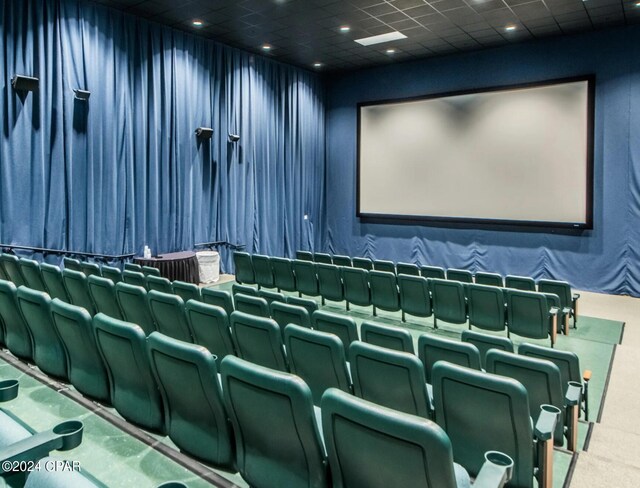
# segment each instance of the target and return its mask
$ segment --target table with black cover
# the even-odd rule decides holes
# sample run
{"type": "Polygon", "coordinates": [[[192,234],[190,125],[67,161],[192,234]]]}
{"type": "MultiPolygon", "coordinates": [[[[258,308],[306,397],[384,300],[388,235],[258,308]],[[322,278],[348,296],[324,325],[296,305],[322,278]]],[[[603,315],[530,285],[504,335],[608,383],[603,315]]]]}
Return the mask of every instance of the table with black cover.
{"type": "Polygon", "coordinates": [[[140,265],[154,267],[159,269],[162,277],[169,279],[171,281],[178,280],[198,284],[199,282],[199,276],[198,261],[195,252],[189,251],[168,253],[147,259],[139,257],[134,258],[134,262],[140,265]]]}

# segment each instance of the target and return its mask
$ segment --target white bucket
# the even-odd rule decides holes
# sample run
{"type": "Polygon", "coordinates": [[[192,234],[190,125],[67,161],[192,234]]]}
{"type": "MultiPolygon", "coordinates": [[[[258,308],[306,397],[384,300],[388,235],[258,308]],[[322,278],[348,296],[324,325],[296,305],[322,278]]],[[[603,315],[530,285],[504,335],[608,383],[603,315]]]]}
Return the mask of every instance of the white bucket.
{"type": "Polygon", "coordinates": [[[218,282],[220,275],[220,257],[218,252],[214,251],[201,251],[196,253],[197,261],[198,259],[200,282],[203,283],[209,283],[218,282]]]}

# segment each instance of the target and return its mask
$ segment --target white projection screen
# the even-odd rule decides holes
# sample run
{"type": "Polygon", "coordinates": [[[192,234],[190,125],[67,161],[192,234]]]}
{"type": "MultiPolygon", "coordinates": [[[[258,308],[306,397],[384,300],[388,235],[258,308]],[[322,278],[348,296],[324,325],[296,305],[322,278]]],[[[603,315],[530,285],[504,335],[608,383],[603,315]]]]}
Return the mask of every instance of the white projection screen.
{"type": "Polygon", "coordinates": [[[593,104],[594,76],[549,81],[533,84],[429,96],[416,99],[359,103],[358,138],[357,215],[362,218],[489,223],[551,227],[592,228],[593,104]]]}

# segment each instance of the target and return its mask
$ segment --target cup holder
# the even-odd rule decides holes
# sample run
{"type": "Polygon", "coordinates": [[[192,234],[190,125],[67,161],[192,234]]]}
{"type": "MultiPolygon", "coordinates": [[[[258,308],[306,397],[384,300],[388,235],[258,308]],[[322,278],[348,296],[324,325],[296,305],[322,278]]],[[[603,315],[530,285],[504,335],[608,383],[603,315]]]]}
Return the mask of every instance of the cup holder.
{"type": "Polygon", "coordinates": [[[83,430],[84,427],[82,422],[77,420],[70,420],[56,425],[53,429],[53,433],[59,437],[62,441],[62,447],[59,448],[60,451],[64,451],[72,449],[78,446],[82,442],[83,430]]]}
{"type": "Polygon", "coordinates": [[[10,380],[6,380],[0,381],[0,402],[4,402],[12,400],[16,398],[18,394],[19,385],[19,381],[15,379],[10,380]]]}
{"type": "Polygon", "coordinates": [[[485,454],[485,460],[497,466],[506,468],[507,474],[506,480],[510,480],[511,479],[513,472],[514,463],[513,459],[509,456],[501,452],[497,451],[487,451],[485,454]]]}
{"type": "Polygon", "coordinates": [[[543,404],[542,406],[541,404],[541,409],[545,411],[550,413],[554,413],[559,415],[561,414],[561,410],[558,408],[552,405],[548,404],[543,404]]]}

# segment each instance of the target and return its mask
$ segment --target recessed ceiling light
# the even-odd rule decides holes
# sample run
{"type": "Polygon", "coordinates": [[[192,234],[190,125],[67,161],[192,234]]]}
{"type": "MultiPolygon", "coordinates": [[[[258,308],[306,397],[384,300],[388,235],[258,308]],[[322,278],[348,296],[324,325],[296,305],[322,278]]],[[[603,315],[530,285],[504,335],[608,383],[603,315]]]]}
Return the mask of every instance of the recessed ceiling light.
{"type": "Polygon", "coordinates": [[[398,31],[394,31],[385,34],[377,35],[359,39],[357,39],[354,41],[364,46],[368,46],[385,42],[393,41],[394,40],[405,39],[407,36],[398,31]]]}
{"type": "Polygon", "coordinates": [[[341,32],[345,33],[350,31],[350,26],[346,25],[344,25],[339,28],[340,32],[341,32]]]}
{"type": "Polygon", "coordinates": [[[323,66],[322,63],[318,62],[317,62],[312,65],[316,68],[319,68],[323,66]]]}
{"type": "Polygon", "coordinates": [[[514,25],[507,25],[505,28],[506,31],[512,31],[516,30],[516,26],[514,25]]]}
{"type": "Polygon", "coordinates": [[[397,51],[395,49],[391,48],[389,49],[387,49],[386,52],[388,54],[393,54],[397,51]]]}
{"type": "Polygon", "coordinates": [[[263,50],[266,51],[270,51],[272,48],[272,46],[268,44],[263,44],[262,47],[263,50]]]}
{"type": "Polygon", "coordinates": [[[195,27],[202,27],[204,23],[203,22],[202,20],[196,19],[192,21],[192,25],[195,27]]]}
{"type": "Polygon", "coordinates": [[[639,1],[635,3],[636,8],[637,7],[640,7],[640,1],[639,1]]]}

